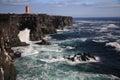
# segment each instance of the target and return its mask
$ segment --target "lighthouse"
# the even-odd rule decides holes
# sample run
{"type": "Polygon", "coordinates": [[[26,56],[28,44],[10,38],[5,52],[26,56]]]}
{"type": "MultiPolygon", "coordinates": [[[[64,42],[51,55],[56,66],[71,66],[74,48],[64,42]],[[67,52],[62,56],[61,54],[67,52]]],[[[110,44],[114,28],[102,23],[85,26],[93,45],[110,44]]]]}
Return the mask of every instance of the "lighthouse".
{"type": "Polygon", "coordinates": [[[25,8],[26,14],[29,14],[30,13],[30,9],[28,5],[27,4],[25,8]]]}

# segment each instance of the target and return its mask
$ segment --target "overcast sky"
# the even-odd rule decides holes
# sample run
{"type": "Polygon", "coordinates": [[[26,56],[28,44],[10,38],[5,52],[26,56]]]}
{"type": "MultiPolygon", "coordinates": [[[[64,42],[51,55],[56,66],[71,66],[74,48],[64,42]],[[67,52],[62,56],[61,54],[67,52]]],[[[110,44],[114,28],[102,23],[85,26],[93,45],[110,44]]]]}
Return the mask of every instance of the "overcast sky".
{"type": "Polygon", "coordinates": [[[37,14],[38,13],[44,13],[52,15],[62,15],[66,16],[81,17],[120,17],[120,0],[0,0],[0,13],[25,13],[25,5],[29,5],[30,9],[30,12],[33,13],[37,14]]]}

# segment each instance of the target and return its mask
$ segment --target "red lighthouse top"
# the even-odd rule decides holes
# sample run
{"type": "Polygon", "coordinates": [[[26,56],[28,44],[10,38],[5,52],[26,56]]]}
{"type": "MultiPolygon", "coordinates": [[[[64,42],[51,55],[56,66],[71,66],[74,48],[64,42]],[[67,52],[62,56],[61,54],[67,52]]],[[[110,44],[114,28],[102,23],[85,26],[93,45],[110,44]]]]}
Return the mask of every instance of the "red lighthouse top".
{"type": "Polygon", "coordinates": [[[29,14],[30,13],[30,9],[28,5],[27,4],[25,8],[26,10],[26,14],[29,14]]]}

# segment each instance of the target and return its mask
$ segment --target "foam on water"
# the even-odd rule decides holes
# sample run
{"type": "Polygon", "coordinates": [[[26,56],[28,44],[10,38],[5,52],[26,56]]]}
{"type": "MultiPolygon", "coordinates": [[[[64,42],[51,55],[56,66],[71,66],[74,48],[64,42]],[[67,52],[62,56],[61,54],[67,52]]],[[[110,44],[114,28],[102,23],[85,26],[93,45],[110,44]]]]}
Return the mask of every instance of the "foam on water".
{"type": "Polygon", "coordinates": [[[120,44],[116,42],[110,42],[105,44],[107,45],[105,46],[111,46],[115,48],[115,50],[120,51],[120,44]]]}
{"type": "Polygon", "coordinates": [[[106,32],[110,29],[114,29],[119,28],[117,25],[113,24],[105,24],[101,26],[103,27],[101,28],[100,28],[99,32],[106,32]]]}
{"type": "Polygon", "coordinates": [[[45,40],[50,40],[51,38],[52,37],[48,35],[44,35],[46,36],[42,38],[45,40]]]}
{"type": "Polygon", "coordinates": [[[88,39],[86,38],[72,38],[70,39],[61,40],[57,41],[56,40],[52,43],[58,43],[56,44],[66,42],[78,41],[76,40],[83,42],[84,42],[88,39]]]}
{"type": "Polygon", "coordinates": [[[110,24],[106,27],[109,28],[120,28],[116,25],[114,24],[110,24]]]}
{"type": "MultiPolygon", "coordinates": [[[[26,62],[24,62],[22,63],[26,65],[23,65],[27,67],[27,70],[22,71],[24,72],[20,71],[20,73],[21,74],[17,75],[17,80],[24,80],[22,79],[27,80],[87,80],[85,79],[92,80],[104,80],[108,79],[111,80],[120,79],[112,75],[101,74],[97,74],[84,72],[80,72],[75,70],[69,69],[69,67],[66,68],[70,70],[65,71],[67,70],[64,70],[64,67],[60,67],[60,65],[65,64],[63,63],[65,62],[61,63],[58,62],[51,65],[50,63],[46,63],[39,65],[40,64],[33,65],[33,62],[28,62],[30,63],[26,62]],[[27,73],[22,73],[25,72],[27,73]]],[[[36,59],[34,58],[33,57],[31,61],[33,61],[36,59]]],[[[23,68],[24,67],[20,68],[23,69],[23,68]]],[[[51,62],[50,60],[49,62],[51,62]]],[[[72,64],[71,62],[70,64],[72,64]]]]}
{"type": "Polygon", "coordinates": [[[69,30],[69,29],[64,28],[63,30],[61,29],[57,29],[58,34],[60,32],[70,31],[69,30]]]}
{"type": "Polygon", "coordinates": [[[74,49],[74,47],[68,46],[66,46],[65,49],[74,49]]]}
{"type": "Polygon", "coordinates": [[[100,29],[99,32],[107,32],[108,30],[108,28],[104,27],[100,29]]]}
{"type": "Polygon", "coordinates": [[[61,61],[65,61],[66,60],[62,57],[55,57],[57,58],[47,59],[39,59],[42,61],[48,63],[57,62],[61,61]]]}
{"type": "Polygon", "coordinates": [[[19,32],[18,36],[21,42],[24,42],[29,43],[30,41],[29,37],[30,33],[30,30],[26,28],[25,30],[19,32]]]}

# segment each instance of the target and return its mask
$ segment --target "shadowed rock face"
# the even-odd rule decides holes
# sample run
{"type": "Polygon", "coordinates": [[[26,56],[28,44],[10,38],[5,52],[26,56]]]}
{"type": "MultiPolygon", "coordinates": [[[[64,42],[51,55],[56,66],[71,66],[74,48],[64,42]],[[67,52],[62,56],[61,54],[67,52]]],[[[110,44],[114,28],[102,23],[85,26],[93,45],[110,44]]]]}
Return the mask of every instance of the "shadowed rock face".
{"type": "MultiPolygon", "coordinates": [[[[15,68],[13,64],[13,59],[17,57],[20,57],[20,54],[18,53],[14,53],[11,49],[11,47],[18,46],[26,46],[27,44],[20,41],[20,39],[18,37],[19,32],[25,29],[26,28],[30,29],[30,40],[33,41],[41,40],[45,34],[52,34],[56,33],[56,29],[63,29],[64,26],[71,26],[72,24],[72,17],[58,16],[51,16],[44,14],[0,14],[0,80],[16,80],[16,72],[15,68]]],[[[44,44],[48,42],[44,41],[42,41],[44,42],[40,44],[44,44]]]]}
{"type": "Polygon", "coordinates": [[[12,55],[13,54],[14,54],[12,50],[11,49],[10,45],[9,44],[9,38],[8,40],[6,33],[5,32],[1,27],[0,34],[0,80],[16,80],[16,72],[15,68],[13,64],[12,57],[11,59],[12,55]]]}

